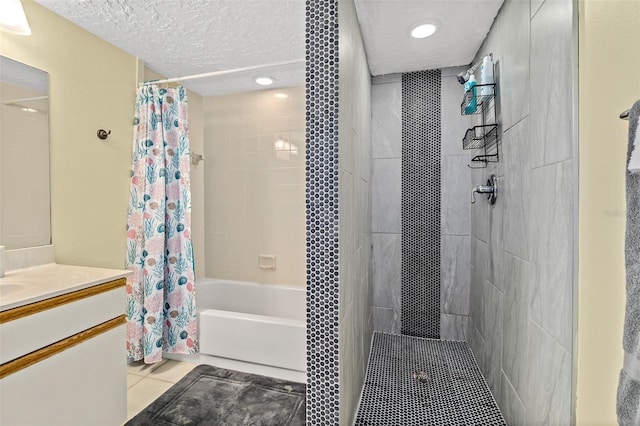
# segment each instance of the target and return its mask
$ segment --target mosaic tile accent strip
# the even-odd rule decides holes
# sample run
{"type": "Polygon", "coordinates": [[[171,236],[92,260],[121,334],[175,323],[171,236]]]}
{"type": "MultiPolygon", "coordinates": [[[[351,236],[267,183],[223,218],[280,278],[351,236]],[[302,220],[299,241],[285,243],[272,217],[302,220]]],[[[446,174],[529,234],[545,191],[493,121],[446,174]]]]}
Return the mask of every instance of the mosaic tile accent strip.
{"type": "Polygon", "coordinates": [[[470,349],[466,342],[436,340],[375,332],[361,400],[359,406],[355,425],[417,425],[507,425],[482,375],[470,349]]]}
{"type": "Polygon", "coordinates": [[[432,70],[402,74],[402,178],[401,201],[402,238],[401,249],[401,334],[421,337],[438,338],[440,329],[440,187],[441,103],[440,99],[441,81],[441,70],[432,70]]]}
{"type": "Polygon", "coordinates": [[[339,331],[338,240],[338,92],[339,88],[338,49],[338,0],[306,0],[306,227],[307,249],[307,365],[306,423],[310,425],[337,425],[339,421],[339,369],[338,346],[339,331]]]}

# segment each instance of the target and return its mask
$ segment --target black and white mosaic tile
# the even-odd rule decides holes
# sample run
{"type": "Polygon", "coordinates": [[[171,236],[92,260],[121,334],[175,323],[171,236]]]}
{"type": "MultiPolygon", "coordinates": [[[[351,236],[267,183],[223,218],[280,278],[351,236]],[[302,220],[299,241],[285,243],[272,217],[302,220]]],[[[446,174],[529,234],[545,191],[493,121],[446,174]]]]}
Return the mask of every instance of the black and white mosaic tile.
{"type": "Polygon", "coordinates": [[[401,230],[402,234],[401,253],[401,332],[406,335],[433,338],[438,338],[440,330],[440,208],[441,96],[441,70],[431,70],[402,74],[402,151],[401,230]]]}
{"type": "Polygon", "coordinates": [[[338,0],[306,0],[306,218],[307,254],[307,367],[306,424],[311,425],[339,425],[339,372],[338,341],[339,337],[338,236],[338,61],[338,0]]]}
{"type": "Polygon", "coordinates": [[[488,425],[507,425],[492,395],[466,342],[436,340],[375,332],[361,400],[355,424],[359,426],[383,425],[387,426],[461,425],[483,426],[488,425]]]}

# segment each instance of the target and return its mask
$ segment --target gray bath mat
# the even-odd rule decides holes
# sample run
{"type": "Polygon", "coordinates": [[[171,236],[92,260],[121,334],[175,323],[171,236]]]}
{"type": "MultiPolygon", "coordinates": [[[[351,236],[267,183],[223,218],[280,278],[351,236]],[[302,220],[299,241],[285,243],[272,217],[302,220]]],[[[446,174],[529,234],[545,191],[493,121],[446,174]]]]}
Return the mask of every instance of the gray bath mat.
{"type": "Polygon", "coordinates": [[[194,369],[141,412],[124,425],[127,426],[152,425],[156,426],[183,425],[214,425],[296,426],[305,424],[305,385],[298,383],[204,365],[200,365],[194,369]]]}

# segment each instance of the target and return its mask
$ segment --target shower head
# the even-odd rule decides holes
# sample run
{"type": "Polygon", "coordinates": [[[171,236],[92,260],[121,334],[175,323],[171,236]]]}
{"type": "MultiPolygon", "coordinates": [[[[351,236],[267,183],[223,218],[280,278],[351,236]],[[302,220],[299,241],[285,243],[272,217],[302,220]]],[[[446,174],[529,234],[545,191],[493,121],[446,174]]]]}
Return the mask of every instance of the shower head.
{"type": "Polygon", "coordinates": [[[458,82],[463,85],[464,85],[469,78],[470,76],[469,72],[467,71],[468,72],[463,72],[458,74],[457,77],[458,82]]]}
{"type": "MultiPolygon", "coordinates": [[[[484,56],[481,60],[466,71],[458,74],[457,77],[458,82],[463,85],[469,80],[471,73],[472,75],[475,71],[481,64],[484,58],[484,56]]],[[[486,55],[492,57],[492,53],[488,54],[490,55],[486,55]]]]}

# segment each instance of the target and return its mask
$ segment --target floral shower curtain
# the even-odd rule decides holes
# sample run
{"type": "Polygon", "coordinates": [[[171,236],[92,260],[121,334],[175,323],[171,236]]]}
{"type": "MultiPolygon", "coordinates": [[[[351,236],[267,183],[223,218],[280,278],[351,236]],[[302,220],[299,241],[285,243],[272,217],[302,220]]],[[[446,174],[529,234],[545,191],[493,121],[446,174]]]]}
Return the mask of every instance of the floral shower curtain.
{"type": "Polygon", "coordinates": [[[127,235],[127,267],[133,271],[133,277],[127,288],[127,350],[130,358],[150,363],[161,362],[162,352],[179,353],[196,353],[198,349],[194,285],[194,259],[191,232],[190,157],[187,123],[187,97],[185,88],[161,89],[153,84],[137,89],[134,124],[133,161],[127,235]]]}

